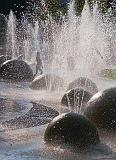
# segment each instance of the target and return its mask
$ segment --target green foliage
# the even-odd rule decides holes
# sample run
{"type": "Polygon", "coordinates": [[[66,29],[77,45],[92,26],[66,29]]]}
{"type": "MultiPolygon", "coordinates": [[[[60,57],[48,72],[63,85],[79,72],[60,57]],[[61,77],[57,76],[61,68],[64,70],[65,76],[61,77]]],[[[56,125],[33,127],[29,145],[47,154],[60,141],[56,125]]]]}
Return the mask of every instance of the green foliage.
{"type": "Polygon", "coordinates": [[[100,74],[102,76],[106,78],[112,79],[116,80],[116,69],[103,69],[100,74]]]}
{"type": "MultiPolygon", "coordinates": [[[[49,19],[48,18],[49,13],[53,18],[54,20],[59,21],[62,17],[62,15],[66,15],[68,10],[68,6],[69,4],[68,2],[72,0],[70,0],[45,0],[45,7],[42,11],[41,8],[40,9],[38,5],[38,18],[42,19],[43,20],[49,19]],[[64,3],[62,4],[61,5],[61,1],[64,3]]],[[[100,11],[103,13],[106,13],[110,6],[109,4],[109,0],[88,0],[88,4],[89,4],[91,11],[93,8],[94,3],[97,3],[100,11]]],[[[80,16],[82,12],[85,2],[85,0],[75,0],[75,12],[77,16],[80,16]]]]}
{"type": "Polygon", "coordinates": [[[48,8],[50,13],[51,12],[53,14],[55,14],[59,9],[60,11],[60,5],[59,0],[48,0],[46,1],[47,5],[48,8]]]}
{"type": "MultiPolygon", "coordinates": [[[[62,14],[66,14],[68,9],[68,4],[66,4],[62,6],[61,7],[60,0],[46,0],[46,5],[50,14],[52,14],[53,18],[54,17],[60,16],[59,15],[62,11],[62,14]]],[[[91,10],[93,7],[92,7],[95,2],[99,3],[98,4],[98,6],[103,13],[107,12],[107,11],[109,7],[108,0],[88,0],[88,2],[90,6],[91,10]]],[[[76,14],[79,15],[80,15],[83,9],[85,2],[85,0],[75,0],[75,6],[76,14]]]]}
{"type": "Polygon", "coordinates": [[[49,12],[53,17],[53,18],[58,19],[59,18],[61,13],[64,14],[66,14],[68,9],[68,3],[67,5],[63,5],[63,7],[60,3],[60,0],[46,0],[46,5],[49,12]]]}
{"type": "MultiPolygon", "coordinates": [[[[91,11],[93,8],[93,4],[96,3],[97,3],[100,10],[104,13],[106,13],[109,7],[109,5],[108,0],[88,0],[88,4],[89,4],[91,11]]],[[[85,2],[85,0],[75,0],[75,8],[77,15],[80,15],[83,9],[85,2]]]]}
{"type": "Polygon", "coordinates": [[[105,13],[106,13],[109,7],[108,0],[96,0],[97,4],[98,2],[98,6],[104,14],[105,13]]]}
{"type": "Polygon", "coordinates": [[[84,3],[85,5],[85,0],[75,0],[75,6],[76,14],[79,15],[80,15],[83,9],[84,3]]]}

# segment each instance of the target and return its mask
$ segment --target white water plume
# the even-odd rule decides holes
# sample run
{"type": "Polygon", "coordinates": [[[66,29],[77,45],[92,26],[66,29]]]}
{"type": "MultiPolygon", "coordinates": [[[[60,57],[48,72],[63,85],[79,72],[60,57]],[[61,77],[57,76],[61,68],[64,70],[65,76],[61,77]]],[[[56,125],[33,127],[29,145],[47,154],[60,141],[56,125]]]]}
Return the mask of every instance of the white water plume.
{"type": "MultiPolygon", "coordinates": [[[[73,80],[81,76],[83,76],[92,79],[96,83],[99,90],[103,90],[107,88],[116,86],[116,82],[112,80],[108,80],[98,77],[94,77],[94,75],[105,67],[107,68],[110,64],[114,65],[116,62],[115,58],[116,46],[116,39],[115,26],[114,22],[110,18],[110,11],[105,16],[98,10],[97,4],[93,6],[93,11],[90,11],[88,3],[86,3],[82,12],[81,16],[76,16],[74,8],[74,1],[69,7],[68,17],[64,18],[62,24],[58,24],[53,21],[51,17],[44,22],[37,20],[32,24],[25,18],[21,25],[18,25],[16,19],[14,22],[14,14],[9,15],[8,24],[13,24],[8,26],[8,36],[13,37],[14,38],[9,38],[7,48],[7,53],[15,57],[22,53],[26,62],[30,64],[35,63],[36,52],[39,50],[41,54],[44,65],[44,73],[54,73],[65,79],[68,83],[73,80]]],[[[92,152],[87,152],[87,154],[82,153],[82,157],[68,150],[64,151],[56,148],[55,146],[53,151],[44,145],[43,140],[43,135],[45,131],[46,125],[41,127],[33,127],[26,129],[24,128],[20,130],[9,130],[5,131],[1,130],[1,155],[2,159],[25,159],[23,160],[32,159],[48,159],[85,159],[89,160],[94,159],[115,159],[112,153],[109,148],[100,146],[96,146],[95,149],[93,148],[92,152]]],[[[2,97],[22,100],[34,101],[45,104],[54,108],[58,111],[62,111],[67,112],[67,108],[63,106],[63,110],[60,105],[60,101],[65,91],[60,89],[60,92],[42,91],[35,91],[28,88],[29,84],[13,83],[14,84],[9,83],[1,82],[0,89],[0,93],[2,97]]],[[[116,152],[116,146],[115,135],[109,138],[107,135],[107,140],[101,142],[108,144],[116,152]]],[[[81,112],[81,107],[80,108],[77,106],[74,111],[77,112],[81,112]]],[[[79,97],[76,98],[78,99],[74,99],[75,104],[79,105],[79,97]]],[[[84,96],[84,91],[82,96],[81,106],[83,102],[84,96]]],[[[72,109],[69,102],[69,109],[72,109]]],[[[14,119],[14,114],[12,118],[14,119]]]]}
{"type": "MultiPolygon", "coordinates": [[[[105,16],[100,12],[96,3],[93,7],[93,11],[91,11],[87,2],[87,0],[85,4],[81,16],[76,16],[74,8],[74,0],[69,6],[68,16],[65,18],[61,18],[63,19],[62,24],[59,24],[54,21],[50,15],[48,16],[48,20],[42,21],[40,19],[33,24],[29,23],[26,19],[22,24],[22,38],[17,40],[16,38],[20,32],[15,31],[16,22],[12,12],[10,13],[8,23],[9,30],[11,29],[9,23],[13,22],[12,23],[11,35],[9,31],[8,36],[12,35],[9,44],[13,43],[12,44],[12,52],[14,57],[21,53],[16,53],[20,51],[15,50],[21,43],[20,47],[23,52],[25,59],[28,63],[35,63],[36,56],[36,52],[39,50],[42,56],[44,67],[44,72],[51,72],[59,75],[64,78],[68,79],[69,81],[75,78],[73,77],[82,76],[93,75],[107,65],[116,63],[114,51],[116,50],[115,40],[116,35],[115,35],[113,22],[109,19],[111,14],[110,11],[105,16]]],[[[19,24],[18,29],[21,28],[19,24]]]]}
{"type": "Polygon", "coordinates": [[[35,22],[35,26],[34,27],[30,24],[27,25],[26,31],[26,35],[24,39],[23,40],[23,48],[24,52],[25,60],[27,63],[32,63],[36,61],[36,54],[39,49],[39,39],[38,37],[39,33],[38,35],[39,29],[38,22],[35,22]]]}
{"type": "Polygon", "coordinates": [[[7,27],[7,54],[13,57],[14,58],[16,58],[17,54],[17,34],[16,31],[17,33],[16,26],[16,22],[17,24],[16,19],[16,18],[13,13],[12,10],[11,10],[9,15],[7,27]]]}
{"type": "MultiPolygon", "coordinates": [[[[76,17],[74,12],[74,8],[70,9],[73,5],[69,8],[68,21],[66,20],[57,33],[57,34],[54,40],[54,52],[53,67],[52,67],[54,70],[54,66],[57,70],[62,70],[63,72],[63,77],[66,73],[68,76],[69,72],[69,65],[67,60],[68,56],[69,58],[73,57],[73,60],[75,65],[74,70],[71,70],[70,75],[74,77],[73,72],[77,75],[86,75],[93,74],[103,68],[103,66],[108,65],[114,53],[113,49],[109,54],[108,48],[110,50],[111,48],[111,43],[115,43],[114,40],[115,40],[115,36],[114,32],[112,28],[113,25],[111,21],[110,24],[110,28],[108,21],[106,21],[107,17],[102,15],[99,11],[96,3],[93,7],[93,11],[90,11],[90,9],[88,3],[86,2],[83,9],[81,16],[82,17],[76,17]]],[[[112,48],[114,48],[113,44],[112,48]]]]}

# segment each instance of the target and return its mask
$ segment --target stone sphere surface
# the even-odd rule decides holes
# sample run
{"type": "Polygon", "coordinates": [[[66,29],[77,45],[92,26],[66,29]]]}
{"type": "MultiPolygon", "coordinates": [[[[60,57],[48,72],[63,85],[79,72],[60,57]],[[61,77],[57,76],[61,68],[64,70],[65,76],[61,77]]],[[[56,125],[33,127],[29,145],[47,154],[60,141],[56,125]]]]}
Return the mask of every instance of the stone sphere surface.
{"type": "Polygon", "coordinates": [[[46,130],[44,134],[44,139],[46,143],[51,145],[66,146],[75,147],[78,149],[84,149],[92,145],[95,145],[99,143],[100,142],[98,133],[96,127],[88,120],[83,116],[75,113],[70,113],[72,112],[68,113],[62,114],[53,119],[51,123],[50,123],[46,129],[46,130]]]}
{"type": "Polygon", "coordinates": [[[37,76],[32,82],[30,86],[31,89],[40,90],[46,89],[54,91],[52,90],[55,90],[62,89],[64,86],[64,80],[60,77],[56,75],[52,74],[44,74],[37,76]]]}
{"type": "Polygon", "coordinates": [[[74,88],[76,89],[72,89],[66,92],[62,98],[61,100],[61,104],[66,106],[70,108],[72,110],[76,110],[81,108],[82,111],[83,109],[83,108],[92,96],[92,94],[85,90],[80,88],[74,88]]]}
{"type": "Polygon", "coordinates": [[[115,130],[116,128],[116,87],[112,88],[110,88],[103,91],[101,91],[94,95],[88,102],[84,112],[84,115],[95,124],[98,128],[108,130],[115,130]]]}
{"type": "Polygon", "coordinates": [[[82,88],[93,94],[97,93],[98,91],[98,89],[96,85],[93,81],[86,77],[80,77],[76,79],[70,83],[69,84],[67,90],[69,90],[75,88],[82,88]]]}
{"type": "Polygon", "coordinates": [[[0,77],[6,80],[17,81],[29,81],[33,79],[33,73],[29,65],[25,62],[21,60],[11,59],[13,60],[9,60],[3,63],[0,69],[0,77]]]}

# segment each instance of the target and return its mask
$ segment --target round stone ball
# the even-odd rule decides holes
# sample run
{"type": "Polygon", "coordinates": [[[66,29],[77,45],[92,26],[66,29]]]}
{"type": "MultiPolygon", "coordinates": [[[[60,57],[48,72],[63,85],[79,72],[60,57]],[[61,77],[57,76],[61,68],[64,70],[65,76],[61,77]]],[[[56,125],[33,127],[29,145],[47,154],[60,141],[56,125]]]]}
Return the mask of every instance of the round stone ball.
{"type": "Polygon", "coordinates": [[[47,144],[55,146],[60,146],[61,148],[68,147],[74,148],[78,150],[84,150],[90,147],[90,146],[98,144],[100,142],[98,132],[95,126],[88,120],[83,116],[75,113],[69,112],[71,113],[68,113],[62,114],[56,117],[50,122],[45,131],[44,136],[44,140],[46,143],[47,144]]]}
{"type": "Polygon", "coordinates": [[[83,111],[84,107],[89,100],[92,96],[93,95],[89,92],[81,88],[74,88],[76,89],[72,89],[66,92],[62,98],[61,100],[61,104],[70,108],[71,111],[83,111]]]}
{"type": "Polygon", "coordinates": [[[33,74],[32,70],[29,65],[25,62],[21,60],[13,59],[11,60],[9,60],[3,63],[0,69],[0,77],[5,80],[16,81],[31,81],[33,78],[33,74]]]}
{"type": "Polygon", "coordinates": [[[76,79],[70,83],[69,84],[67,90],[69,90],[75,88],[82,88],[87,91],[93,94],[94,94],[98,92],[98,89],[96,85],[93,81],[86,77],[80,77],[76,79]]]}
{"type": "Polygon", "coordinates": [[[116,87],[112,87],[114,88],[110,88],[103,91],[101,91],[94,95],[88,102],[86,108],[85,106],[84,114],[87,118],[95,124],[99,129],[110,130],[115,131],[116,129],[116,87]]]}
{"type": "Polygon", "coordinates": [[[64,86],[64,80],[60,77],[56,75],[52,74],[44,74],[37,76],[32,82],[30,86],[31,89],[38,90],[53,90],[51,91],[62,89],[64,86]]]}

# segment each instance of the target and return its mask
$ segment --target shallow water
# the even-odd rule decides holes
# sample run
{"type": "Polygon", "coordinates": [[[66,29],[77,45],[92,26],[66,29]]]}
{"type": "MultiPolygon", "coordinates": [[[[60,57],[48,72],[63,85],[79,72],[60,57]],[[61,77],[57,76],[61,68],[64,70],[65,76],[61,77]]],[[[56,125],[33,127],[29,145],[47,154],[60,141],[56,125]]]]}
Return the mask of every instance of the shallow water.
{"type": "Polygon", "coordinates": [[[31,101],[46,105],[56,110],[60,113],[68,111],[67,107],[61,106],[60,101],[65,92],[67,87],[70,82],[79,77],[86,77],[91,79],[97,84],[98,90],[103,90],[110,87],[116,86],[116,81],[99,77],[96,75],[101,69],[109,67],[108,65],[116,62],[114,54],[116,49],[115,46],[115,28],[114,22],[110,22],[110,14],[103,16],[99,11],[96,4],[91,15],[87,2],[85,5],[81,17],[76,17],[75,14],[73,3],[69,6],[68,16],[61,26],[54,24],[54,21],[50,20],[43,25],[43,23],[39,26],[40,22],[36,21],[34,27],[24,18],[24,21],[21,26],[16,27],[16,18],[11,10],[8,21],[7,36],[7,51],[14,58],[20,54],[20,49],[24,56],[24,60],[29,63],[35,74],[35,61],[36,53],[39,49],[42,54],[42,57],[44,69],[44,73],[57,73],[57,75],[65,79],[65,85],[62,91],[34,91],[29,88],[29,83],[12,83],[0,81],[0,98],[5,98],[6,102],[2,106],[2,110],[0,113],[0,160],[52,160],[50,159],[59,160],[116,160],[116,136],[106,133],[100,135],[102,144],[90,149],[85,153],[79,154],[71,151],[54,147],[50,148],[44,143],[43,138],[44,132],[47,125],[41,125],[34,127],[18,129],[11,130],[11,128],[4,127],[2,122],[21,116],[25,115],[32,107],[31,101]],[[72,70],[73,63],[67,61],[72,57],[74,60],[74,66],[72,70]],[[23,36],[22,30],[25,34],[23,36]],[[41,30],[43,30],[41,34],[41,30]]]}
{"type": "MultiPolygon", "coordinates": [[[[116,136],[114,135],[100,134],[102,144],[90,149],[86,152],[81,154],[74,153],[71,151],[67,149],[61,149],[57,147],[55,148],[47,146],[44,142],[43,139],[44,132],[47,125],[46,123],[46,125],[42,125],[40,126],[27,128],[19,129],[12,130],[8,128],[4,128],[1,124],[0,131],[0,160],[30,160],[49,160],[53,159],[62,160],[96,160],[104,160],[102,159],[109,160],[115,160],[116,158],[115,154],[116,150],[116,136]]],[[[23,115],[28,112],[30,108],[33,108],[29,101],[39,102],[39,103],[47,105],[61,113],[66,112],[65,107],[60,106],[60,101],[64,91],[59,92],[41,91],[33,91],[28,87],[29,83],[15,83],[13,84],[5,82],[0,82],[0,92],[1,98],[5,98],[9,100],[6,104],[6,108],[9,106],[9,101],[13,100],[15,100],[18,105],[22,106],[24,107],[18,107],[18,109],[11,109],[6,112],[1,113],[0,117],[1,121],[0,123],[6,120],[15,118],[15,117],[23,115]]],[[[92,80],[97,83],[99,89],[100,90],[111,87],[116,85],[116,82],[112,80],[94,77],[92,80]],[[98,80],[99,78],[99,82],[98,84],[98,80]]],[[[18,106],[13,106],[16,107],[18,106]]]]}

